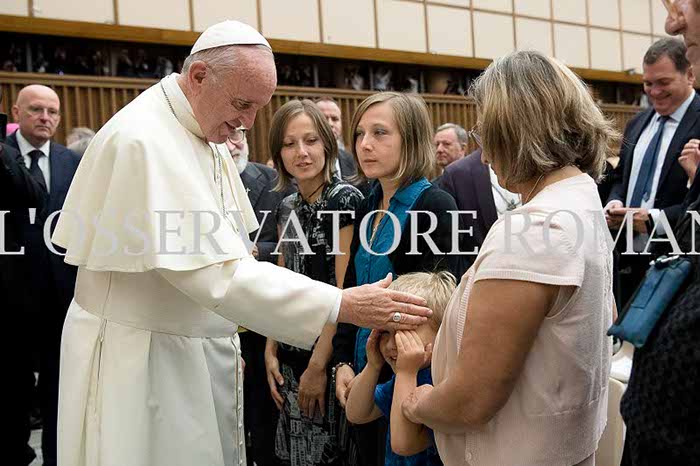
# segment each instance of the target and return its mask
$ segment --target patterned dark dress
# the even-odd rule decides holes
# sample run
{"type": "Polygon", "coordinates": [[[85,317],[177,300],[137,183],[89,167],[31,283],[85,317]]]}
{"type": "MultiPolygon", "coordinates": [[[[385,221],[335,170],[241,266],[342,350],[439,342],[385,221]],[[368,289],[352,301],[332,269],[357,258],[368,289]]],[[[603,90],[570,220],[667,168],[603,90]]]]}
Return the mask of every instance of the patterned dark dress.
{"type": "MultiPolygon", "coordinates": [[[[316,280],[336,285],[335,256],[331,254],[333,247],[332,215],[324,213],[319,220],[317,213],[321,211],[354,211],[363,199],[360,190],[335,178],[325,187],[317,200],[311,204],[304,201],[299,193],[290,194],[281,203],[277,212],[277,223],[282,233],[280,249],[287,268],[316,280]],[[299,241],[283,241],[298,239],[299,226],[308,242],[308,249],[299,241]],[[298,225],[290,218],[293,213],[298,220],[298,225]]],[[[277,354],[284,383],[279,392],[285,400],[278,422],[275,444],[275,454],[282,465],[299,466],[333,465],[339,463],[337,441],[337,418],[338,408],[334,389],[330,383],[332,377],[328,376],[326,402],[326,416],[322,417],[317,410],[313,419],[302,414],[298,404],[299,381],[308,365],[312,352],[280,343],[277,354]]],[[[338,231],[354,222],[350,214],[340,214],[338,231]]]]}
{"type": "MultiPolygon", "coordinates": [[[[661,317],[644,346],[635,350],[632,370],[627,389],[622,399],[621,412],[627,427],[622,466],[687,466],[700,464],[700,404],[698,400],[700,393],[700,255],[688,255],[694,267],[690,278],[661,317]]],[[[691,224],[691,216],[686,214],[673,231],[682,251],[700,250],[700,236],[691,232],[698,227],[691,224]]],[[[687,210],[700,211],[700,196],[687,210]]]]}

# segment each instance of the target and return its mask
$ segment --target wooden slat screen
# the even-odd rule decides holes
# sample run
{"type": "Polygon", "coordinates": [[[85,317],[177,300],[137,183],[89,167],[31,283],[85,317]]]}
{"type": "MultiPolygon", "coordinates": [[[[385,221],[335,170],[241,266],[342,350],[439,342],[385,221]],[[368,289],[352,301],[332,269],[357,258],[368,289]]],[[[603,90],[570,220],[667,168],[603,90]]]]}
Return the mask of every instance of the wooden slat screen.
{"type": "MultiPolygon", "coordinates": [[[[11,107],[20,89],[29,84],[43,84],[51,87],[58,93],[62,106],[62,120],[56,135],[57,142],[64,142],[66,132],[75,127],[83,126],[98,130],[115,113],[157,81],[144,79],[119,78],[0,72],[0,86],[3,98],[0,110],[11,115],[11,107]]],[[[350,124],[353,113],[362,101],[373,92],[336,89],[302,88],[279,86],[269,105],[259,111],[254,125],[249,134],[249,142],[251,149],[251,159],[264,162],[269,158],[267,137],[274,112],[288,100],[296,98],[316,98],[323,95],[331,97],[337,101],[342,111],[345,141],[351,141],[350,124]]],[[[463,97],[423,94],[435,127],[448,122],[457,123],[469,130],[476,122],[476,109],[472,101],[463,97]]],[[[621,132],[625,125],[640,109],[634,106],[602,104],[603,111],[614,120],[621,132]]]]}

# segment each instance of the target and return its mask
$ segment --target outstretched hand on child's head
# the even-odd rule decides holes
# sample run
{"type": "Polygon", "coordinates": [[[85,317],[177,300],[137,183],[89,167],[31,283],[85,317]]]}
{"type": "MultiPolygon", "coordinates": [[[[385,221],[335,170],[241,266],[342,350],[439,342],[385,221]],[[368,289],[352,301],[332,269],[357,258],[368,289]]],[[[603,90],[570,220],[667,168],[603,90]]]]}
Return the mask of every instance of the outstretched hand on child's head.
{"type": "Polygon", "coordinates": [[[381,353],[379,345],[380,339],[383,331],[375,329],[373,329],[370,334],[366,343],[367,364],[377,369],[381,369],[384,365],[385,361],[381,353]]]}
{"type": "Polygon", "coordinates": [[[410,330],[408,331],[397,331],[395,335],[395,339],[397,350],[396,372],[416,373],[421,369],[429,365],[432,357],[432,343],[425,346],[416,331],[410,330]]]}

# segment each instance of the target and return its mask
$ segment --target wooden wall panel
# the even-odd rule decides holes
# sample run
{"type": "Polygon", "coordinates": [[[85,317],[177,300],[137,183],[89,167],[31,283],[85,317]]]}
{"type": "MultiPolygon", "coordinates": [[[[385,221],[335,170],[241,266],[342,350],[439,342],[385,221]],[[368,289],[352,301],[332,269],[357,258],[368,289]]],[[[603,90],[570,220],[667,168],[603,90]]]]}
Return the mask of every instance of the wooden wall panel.
{"type": "MultiPolygon", "coordinates": [[[[120,109],[157,81],[152,80],[119,78],[108,78],[0,72],[0,87],[4,96],[0,111],[8,113],[19,91],[23,86],[33,83],[48,85],[56,90],[62,103],[62,120],[55,139],[61,143],[65,142],[65,133],[75,127],[83,126],[98,130],[120,109]]],[[[339,103],[343,116],[344,137],[346,144],[352,141],[350,130],[352,116],[359,105],[371,92],[336,89],[300,88],[280,86],[267,106],[259,111],[254,126],[249,133],[249,142],[251,149],[251,159],[264,163],[269,157],[267,138],[274,111],[291,99],[314,98],[322,95],[331,96],[339,103]]],[[[476,124],[476,109],[473,102],[465,97],[423,94],[435,127],[448,122],[458,123],[468,130],[476,124]]],[[[616,123],[621,132],[627,122],[639,111],[639,107],[620,105],[604,105],[603,109],[616,123]]]]}

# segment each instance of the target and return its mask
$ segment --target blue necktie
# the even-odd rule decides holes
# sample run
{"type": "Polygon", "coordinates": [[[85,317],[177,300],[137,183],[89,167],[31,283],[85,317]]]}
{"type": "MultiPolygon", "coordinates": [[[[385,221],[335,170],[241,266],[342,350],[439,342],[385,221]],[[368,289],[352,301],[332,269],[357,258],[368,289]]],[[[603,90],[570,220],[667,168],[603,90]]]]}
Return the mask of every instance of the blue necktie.
{"type": "Polygon", "coordinates": [[[665,124],[669,118],[668,116],[659,116],[659,125],[657,131],[650,142],[645,153],[638,175],[629,207],[640,207],[642,202],[648,200],[651,193],[658,154],[665,124]]]}

